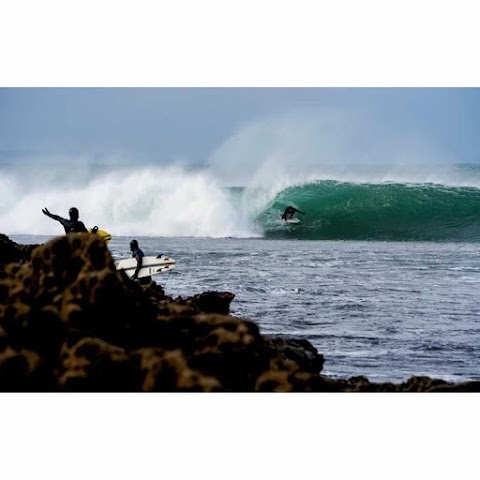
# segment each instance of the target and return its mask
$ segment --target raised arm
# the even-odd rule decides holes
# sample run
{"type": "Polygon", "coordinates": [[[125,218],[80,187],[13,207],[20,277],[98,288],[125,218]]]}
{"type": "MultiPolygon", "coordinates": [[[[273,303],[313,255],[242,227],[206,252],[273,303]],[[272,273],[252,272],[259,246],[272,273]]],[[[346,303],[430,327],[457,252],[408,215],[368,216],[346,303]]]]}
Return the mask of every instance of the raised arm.
{"type": "Polygon", "coordinates": [[[66,227],[68,220],[64,218],[57,215],[53,214],[45,207],[42,211],[45,215],[55,220],[60,222],[64,227],[66,227]]]}

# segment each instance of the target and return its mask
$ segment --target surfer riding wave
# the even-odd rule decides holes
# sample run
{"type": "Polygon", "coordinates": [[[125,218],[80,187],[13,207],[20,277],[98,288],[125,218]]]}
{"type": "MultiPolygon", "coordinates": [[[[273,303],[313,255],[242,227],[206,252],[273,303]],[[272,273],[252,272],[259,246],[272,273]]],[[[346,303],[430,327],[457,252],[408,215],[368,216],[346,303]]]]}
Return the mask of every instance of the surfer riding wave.
{"type": "Polygon", "coordinates": [[[305,213],[297,209],[292,206],[288,206],[283,213],[281,218],[286,221],[289,220],[293,219],[293,215],[297,212],[302,214],[305,215],[305,213]]]}

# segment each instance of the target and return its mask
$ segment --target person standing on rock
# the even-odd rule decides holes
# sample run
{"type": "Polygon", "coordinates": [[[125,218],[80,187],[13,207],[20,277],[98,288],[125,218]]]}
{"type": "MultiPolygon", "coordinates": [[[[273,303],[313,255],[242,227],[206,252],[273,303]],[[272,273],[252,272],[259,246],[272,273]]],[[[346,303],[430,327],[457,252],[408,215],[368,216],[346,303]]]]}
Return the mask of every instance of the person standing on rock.
{"type": "Polygon", "coordinates": [[[142,250],[139,247],[138,241],[134,239],[130,243],[130,249],[132,253],[132,258],[136,258],[137,262],[137,266],[135,271],[132,277],[133,280],[138,280],[138,274],[142,266],[144,254],[142,250]]]}
{"type": "Polygon", "coordinates": [[[88,232],[83,222],[79,221],[79,213],[78,209],[74,207],[70,208],[69,213],[70,219],[66,219],[57,215],[50,213],[46,206],[42,211],[45,215],[61,223],[65,230],[65,233],[76,232],[78,233],[83,232],[88,232]]]}

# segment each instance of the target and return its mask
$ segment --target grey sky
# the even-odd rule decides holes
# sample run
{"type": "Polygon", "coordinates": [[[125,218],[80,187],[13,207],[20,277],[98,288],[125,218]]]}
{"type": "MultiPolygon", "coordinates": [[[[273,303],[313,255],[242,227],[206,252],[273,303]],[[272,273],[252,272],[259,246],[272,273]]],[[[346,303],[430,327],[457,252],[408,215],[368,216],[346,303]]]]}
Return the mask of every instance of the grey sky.
{"type": "Polygon", "coordinates": [[[68,154],[73,153],[96,155],[120,154],[134,160],[170,161],[179,158],[192,163],[203,163],[218,149],[227,138],[249,123],[284,115],[291,111],[331,109],[360,110],[374,117],[368,141],[375,142],[375,137],[391,132],[417,131],[434,139],[438,146],[449,151],[458,162],[480,161],[480,137],[477,132],[480,121],[480,89],[469,89],[315,88],[310,89],[300,88],[204,88],[0,88],[0,150],[4,158],[16,153],[68,154]]]}

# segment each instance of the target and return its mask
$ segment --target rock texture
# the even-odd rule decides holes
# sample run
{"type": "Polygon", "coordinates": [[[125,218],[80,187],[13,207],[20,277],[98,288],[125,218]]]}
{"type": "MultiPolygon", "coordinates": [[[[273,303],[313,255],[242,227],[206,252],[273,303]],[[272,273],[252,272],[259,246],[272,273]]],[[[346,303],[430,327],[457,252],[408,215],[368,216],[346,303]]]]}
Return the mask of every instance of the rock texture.
{"type": "Polygon", "coordinates": [[[5,264],[15,262],[22,263],[29,260],[32,252],[34,248],[39,245],[20,245],[16,243],[11,240],[4,234],[0,234],[0,272],[4,269],[5,264]]]}
{"type": "Polygon", "coordinates": [[[0,391],[134,391],[157,392],[175,391],[192,392],[266,392],[479,391],[480,382],[471,382],[457,385],[422,377],[414,377],[402,384],[373,384],[363,377],[356,377],[346,380],[334,380],[320,374],[325,360],[308,341],[300,338],[264,337],[255,323],[237,318],[229,314],[229,306],[235,295],[227,292],[205,292],[190,298],[173,298],[165,295],[163,289],[152,281],[139,285],[116,270],[111,256],[103,241],[98,236],[87,234],[69,234],[37,247],[29,246],[22,248],[4,236],[0,236],[0,257],[6,264],[0,272],[0,391]]]}

